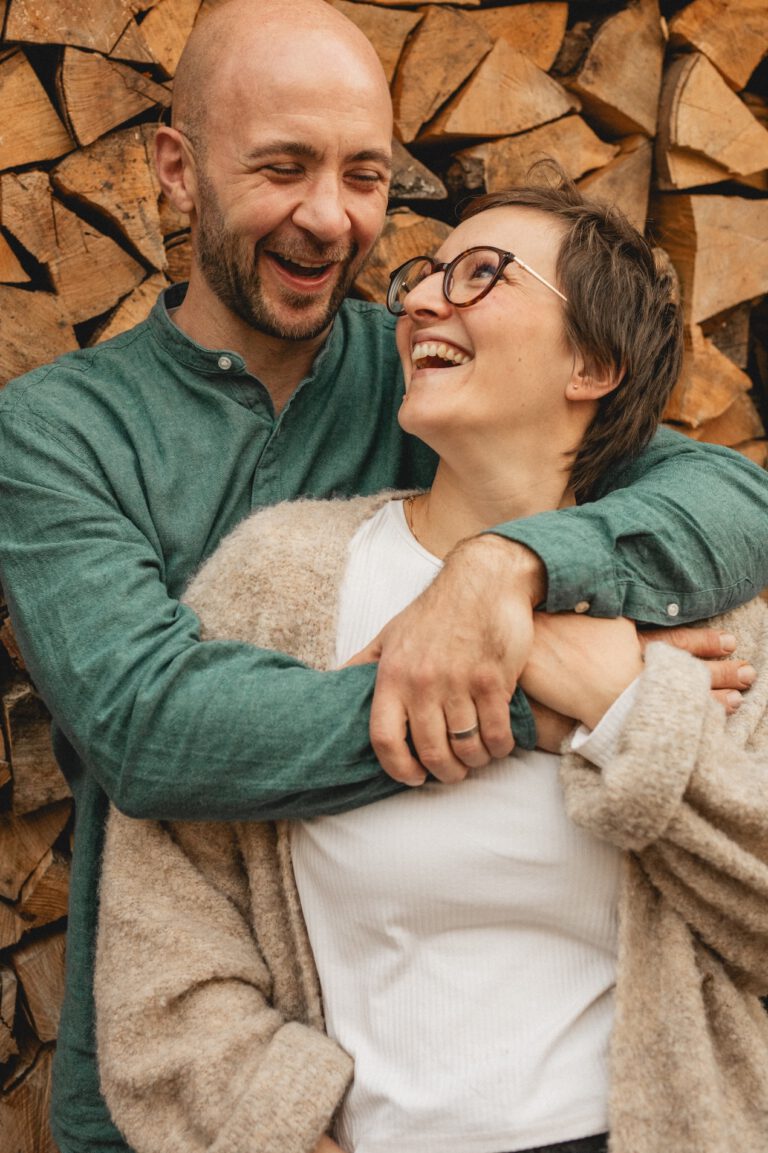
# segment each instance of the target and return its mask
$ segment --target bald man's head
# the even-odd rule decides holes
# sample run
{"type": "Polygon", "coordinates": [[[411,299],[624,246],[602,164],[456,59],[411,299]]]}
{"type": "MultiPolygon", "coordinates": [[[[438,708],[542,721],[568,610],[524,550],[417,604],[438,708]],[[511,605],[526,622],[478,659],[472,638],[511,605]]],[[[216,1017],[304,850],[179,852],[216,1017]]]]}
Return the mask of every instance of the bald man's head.
{"type": "Polygon", "coordinates": [[[349,20],[324,0],[225,0],[197,21],[181,56],[173,83],[173,125],[185,134],[201,152],[205,151],[209,131],[239,113],[237,105],[247,98],[258,102],[260,89],[289,70],[292,62],[300,60],[303,77],[307,78],[307,69],[316,68],[319,81],[332,68],[335,74],[369,88],[375,102],[391,112],[388,85],[380,62],[367,37],[349,20]]]}

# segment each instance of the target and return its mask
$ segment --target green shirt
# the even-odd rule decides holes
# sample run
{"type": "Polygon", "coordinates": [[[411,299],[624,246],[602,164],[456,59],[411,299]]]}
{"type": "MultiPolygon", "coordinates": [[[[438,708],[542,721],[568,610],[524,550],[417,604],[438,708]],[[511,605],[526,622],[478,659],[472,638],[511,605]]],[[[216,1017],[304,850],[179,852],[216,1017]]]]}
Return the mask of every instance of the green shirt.
{"type": "MultiPolygon", "coordinates": [[[[55,720],[55,746],[76,798],[76,822],[68,937],[68,985],[57,1050],[53,1113],[55,1137],[63,1153],[125,1151],[98,1092],[93,1046],[92,965],[98,870],[107,797],[133,817],[212,819],[308,816],[367,804],[399,788],[377,766],[368,738],[367,715],[375,671],[370,665],[321,675],[281,655],[230,642],[200,642],[196,617],[176,599],[194,570],[233,526],[253,508],[304,494],[326,497],[429,484],[435,457],[396,426],[402,386],[392,335],[394,320],[374,304],[346,301],[315,364],[280,415],[236,351],[202,349],[174,327],[161,300],[147,321],[112,341],[63,358],[8,385],[0,394],[0,573],[27,665],[55,720]]],[[[548,608],[560,610],[588,601],[592,612],[663,622],[703,617],[749,598],[768,581],[765,535],[768,477],[744,458],[664,433],[643,456],[612,480],[623,488],[596,504],[526,519],[499,531],[530,546],[545,559],[549,580],[548,608]]],[[[173,307],[183,289],[173,288],[164,299],[173,307]]]]}

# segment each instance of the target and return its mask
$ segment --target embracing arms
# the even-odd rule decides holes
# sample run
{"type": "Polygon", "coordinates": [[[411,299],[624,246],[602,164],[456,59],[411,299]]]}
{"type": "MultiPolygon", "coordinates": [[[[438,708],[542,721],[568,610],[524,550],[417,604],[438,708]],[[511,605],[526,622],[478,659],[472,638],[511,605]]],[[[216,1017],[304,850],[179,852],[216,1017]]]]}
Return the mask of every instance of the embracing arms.
{"type": "Polygon", "coordinates": [[[201,643],[196,618],[168,589],[167,556],[143,515],[140,497],[149,480],[140,477],[131,491],[115,491],[82,448],[44,420],[0,408],[0,573],[27,665],[65,737],[116,804],[131,815],[169,818],[305,816],[352,807],[389,794],[397,787],[376,761],[402,780],[421,772],[404,743],[406,721],[411,722],[411,738],[437,775],[457,767],[446,746],[431,753],[422,731],[451,709],[466,707],[482,689],[496,702],[482,710],[500,726],[530,641],[523,622],[544,588],[540,568],[521,594],[517,569],[536,553],[546,562],[546,605],[557,609],[594,594],[596,611],[629,611],[646,600],[625,590],[656,588],[656,601],[681,605],[677,621],[701,615],[700,589],[720,608],[749,595],[751,581],[768,583],[768,551],[763,530],[768,478],[747,461],[676,440],[661,451],[652,447],[626,478],[629,486],[596,503],[508,526],[503,532],[522,541],[509,550],[518,557],[511,570],[501,559],[499,538],[475,541],[459,566],[450,561],[439,580],[441,602],[412,607],[384,640],[380,672],[386,724],[374,727],[375,752],[368,735],[368,714],[376,671],[371,665],[320,674],[281,654],[230,641],[201,643]],[[455,661],[451,642],[460,615],[476,632],[480,643],[455,661]],[[484,583],[477,552],[495,547],[495,556],[484,583]],[[431,721],[418,714],[427,676],[431,721]],[[651,549],[651,531],[662,543],[651,549]],[[609,605],[596,593],[606,587],[609,605]],[[695,498],[706,487],[707,502],[695,498]]]}

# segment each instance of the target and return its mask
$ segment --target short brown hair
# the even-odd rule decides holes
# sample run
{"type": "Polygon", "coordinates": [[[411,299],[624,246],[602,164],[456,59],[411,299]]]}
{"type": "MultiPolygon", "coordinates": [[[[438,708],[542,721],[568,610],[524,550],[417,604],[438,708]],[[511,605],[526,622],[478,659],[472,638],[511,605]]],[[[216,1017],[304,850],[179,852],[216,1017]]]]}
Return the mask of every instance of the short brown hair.
{"type": "Polygon", "coordinates": [[[564,308],[566,335],[593,370],[615,369],[623,373],[619,386],[599,400],[597,412],[575,454],[570,481],[578,502],[590,499],[599,480],[611,468],[638,455],[652,438],[681,369],[683,342],[682,317],[674,274],[655,259],[652,247],[619,210],[586,200],[573,183],[556,167],[548,163],[547,168],[556,173],[557,182],[535,183],[471,199],[461,214],[462,221],[495,207],[525,207],[556,216],[566,226],[557,261],[557,282],[567,299],[564,308]]]}

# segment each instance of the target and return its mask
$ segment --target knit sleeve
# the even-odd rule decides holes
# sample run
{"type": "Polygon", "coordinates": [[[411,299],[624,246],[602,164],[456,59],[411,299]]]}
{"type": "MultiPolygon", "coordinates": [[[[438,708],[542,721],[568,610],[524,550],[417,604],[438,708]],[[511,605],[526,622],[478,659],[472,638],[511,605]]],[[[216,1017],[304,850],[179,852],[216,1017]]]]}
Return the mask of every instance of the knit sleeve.
{"type": "Polygon", "coordinates": [[[562,776],[569,817],[592,833],[633,853],[649,880],[708,946],[721,955],[735,979],[759,992],[768,992],[768,611],[758,602],[749,610],[749,655],[759,674],[736,717],[726,720],[724,710],[711,696],[708,669],[686,654],[661,643],[649,646],[639,692],[623,732],[615,761],[603,771],[573,752],[563,759],[562,776]]]}
{"type": "MultiPolygon", "coordinates": [[[[102,1090],[114,1120],[136,1153],[311,1153],[327,1128],[352,1076],[350,1056],[318,1028],[295,1019],[285,994],[275,997],[275,982],[267,956],[270,944],[255,940],[248,883],[240,862],[241,847],[235,826],[191,823],[173,828],[157,822],[131,820],[113,810],[110,815],[101,891],[102,916],[96,964],[97,1040],[102,1090]]],[[[274,826],[263,824],[256,835],[274,837],[274,826]]],[[[299,987],[288,973],[288,990],[299,987]]]]}

